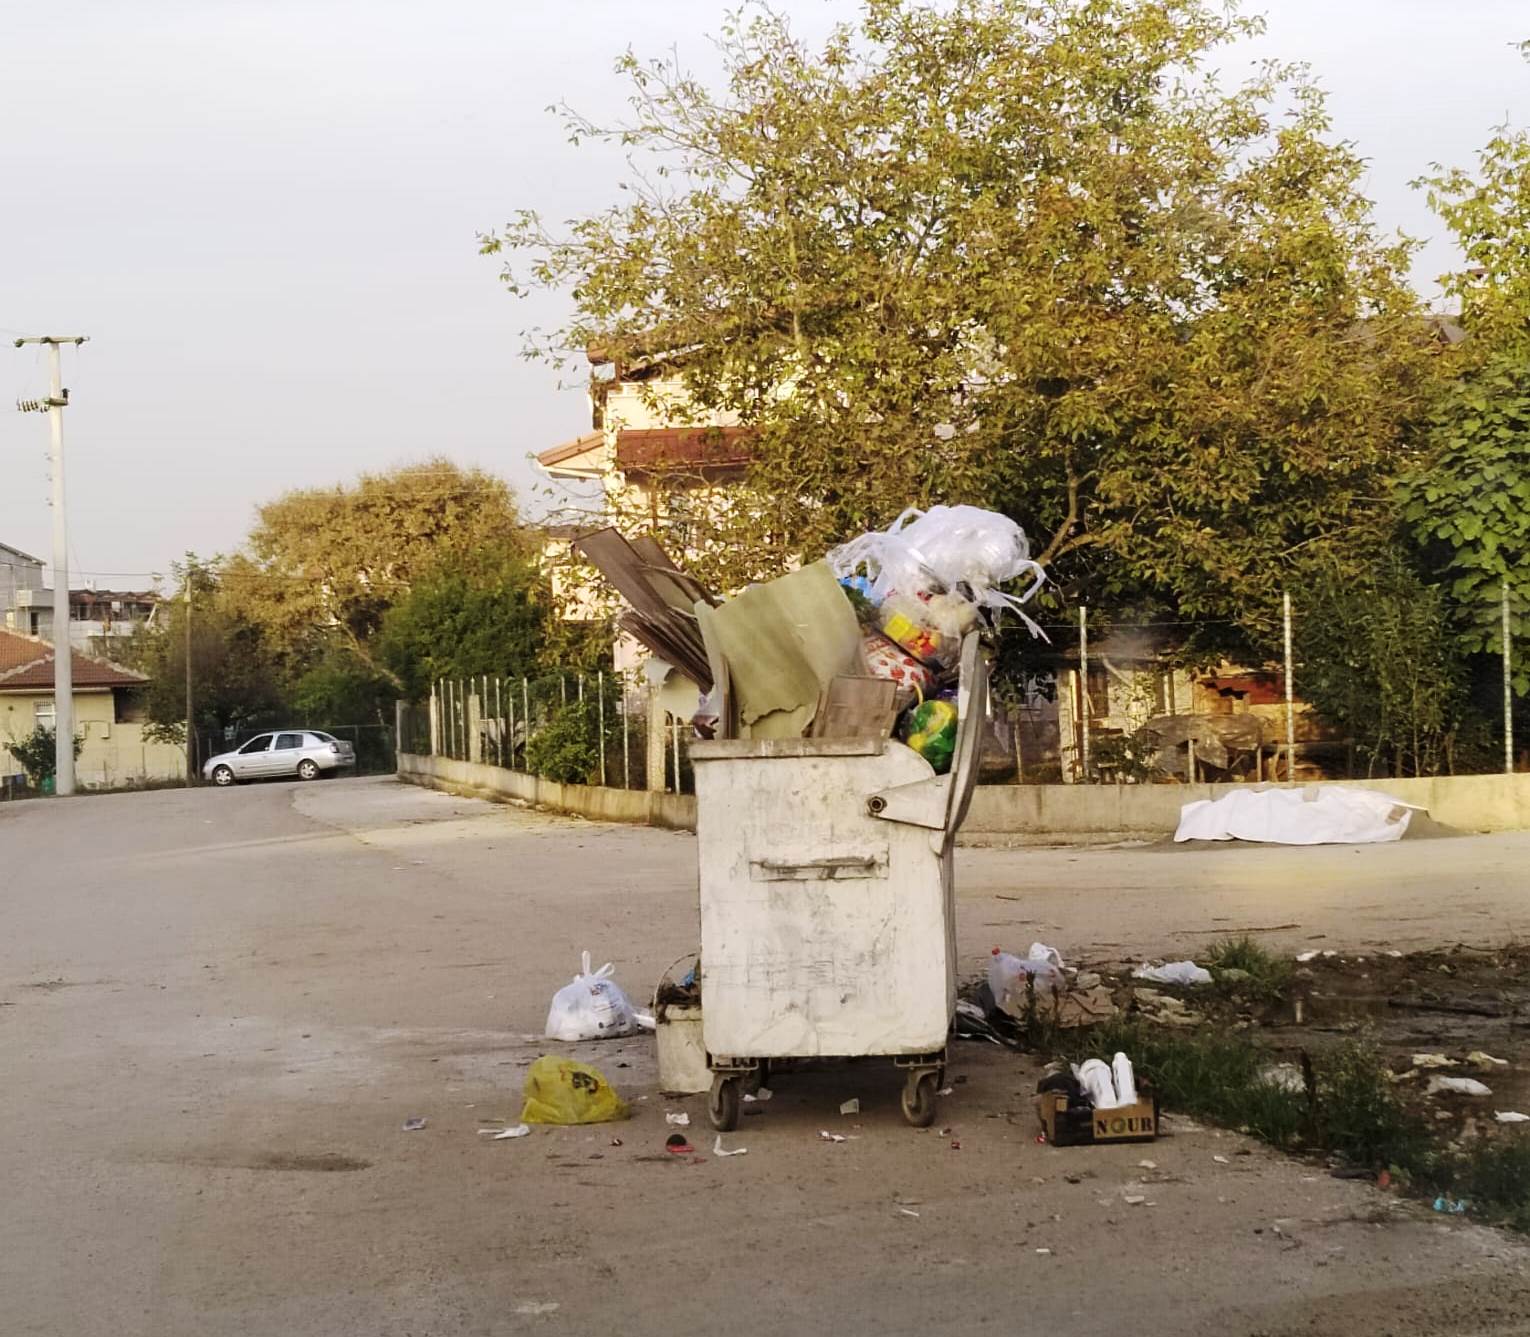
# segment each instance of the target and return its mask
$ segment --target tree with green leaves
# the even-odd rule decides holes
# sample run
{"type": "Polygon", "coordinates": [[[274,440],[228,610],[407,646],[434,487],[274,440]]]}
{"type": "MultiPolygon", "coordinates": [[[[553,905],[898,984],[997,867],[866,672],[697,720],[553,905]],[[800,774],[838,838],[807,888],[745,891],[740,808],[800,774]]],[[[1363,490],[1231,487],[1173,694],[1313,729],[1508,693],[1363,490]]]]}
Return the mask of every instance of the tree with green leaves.
{"type": "MultiPolygon", "coordinates": [[[[1442,276],[1441,285],[1459,304],[1464,339],[1460,348],[1460,374],[1439,399],[1429,419],[1426,455],[1404,485],[1404,517],[1431,566],[1447,580],[1457,627],[1467,651],[1497,655],[1502,649],[1502,591],[1507,583],[1511,607],[1511,635],[1520,639],[1530,632],[1530,131],[1502,128],[1480,153],[1476,173],[1439,168],[1423,181],[1431,204],[1453,234],[1466,262],[1461,270],[1442,276]]],[[[1517,694],[1530,694],[1530,667],[1521,654],[1513,682],[1517,694]]]]}
{"type": "Polygon", "coordinates": [[[395,691],[402,686],[395,672],[376,655],[375,642],[388,610],[407,596],[417,575],[449,558],[470,556],[481,551],[531,551],[511,488],[500,478],[436,457],[386,473],[363,475],[354,486],[294,490],[261,507],[245,553],[228,561],[223,572],[224,588],[284,660],[287,676],[294,680],[337,648],[395,691]]]}
{"type": "Polygon", "coordinates": [[[1410,244],[1377,235],[1357,153],[1332,137],[1321,94],[1295,70],[1272,67],[1224,92],[1206,64],[1259,23],[1211,0],[867,0],[861,18],[813,51],[765,9],[726,22],[719,37],[726,87],[714,92],[668,59],[619,61],[633,91],[630,122],[604,127],[569,112],[571,136],[620,143],[636,159],[620,204],[555,229],[530,211],[482,240],[485,251],[506,254],[509,286],[565,291],[574,311],[565,327],[531,338],[550,358],[595,346],[619,368],[666,367],[701,409],[731,416],[753,431],[748,498],[718,516],[716,581],[731,585],[890,520],[908,505],[966,501],[1003,510],[1022,521],[1065,594],[1086,591],[1093,605],[1224,623],[1202,653],[1274,643],[1280,590],[1310,570],[1359,571],[1391,522],[1390,482],[1411,458],[1408,425],[1429,403],[1437,347],[1405,280],[1410,244]]]}
{"type": "Polygon", "coordinates": [[[378,657],[411,698],[419,699],[428,694],[431,683],[440,678],[472,678],[482,674],[519,676],[534,673],[550,622],[557,618],[535,558],[520,545],[451,554],[427,569],[400,600],[384,614],[378,639],[378,657]]]}
{"type": "Polygon", "coordinates": [[[223,558],[204,559],[188,552],[183,562],[172,564],[172,577],[180,592],[163,603],[157,627],[139,629],[120,655],[124,663],[149,677],[143,700],[153,736],[168,741],[184,742],[188,593],[191,604],[190,648],[197,736],[217,742],[246,729],[276,722],[284,703],[278,680],[279,666],[261,629],[232,601],[222,581],[223,558]]]}

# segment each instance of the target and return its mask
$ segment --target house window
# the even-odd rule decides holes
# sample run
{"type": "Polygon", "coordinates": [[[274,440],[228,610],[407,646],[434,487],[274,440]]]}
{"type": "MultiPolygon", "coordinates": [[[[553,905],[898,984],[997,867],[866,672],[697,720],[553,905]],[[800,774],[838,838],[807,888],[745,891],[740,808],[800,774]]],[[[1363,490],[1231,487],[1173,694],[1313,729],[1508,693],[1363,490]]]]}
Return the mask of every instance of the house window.
{"type": "Polygon", "coordinates": [[[35,725],[49,729],[55,728],[56,720],[55,701],[50,698],[46,700],[38,700],[34,704],[35,725]]]}

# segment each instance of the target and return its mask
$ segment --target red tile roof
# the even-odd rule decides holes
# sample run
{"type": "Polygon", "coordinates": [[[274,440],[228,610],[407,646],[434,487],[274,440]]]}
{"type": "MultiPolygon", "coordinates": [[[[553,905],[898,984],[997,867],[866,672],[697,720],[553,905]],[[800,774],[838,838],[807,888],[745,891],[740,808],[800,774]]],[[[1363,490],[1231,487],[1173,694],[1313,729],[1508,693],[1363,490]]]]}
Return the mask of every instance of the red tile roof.
{"type": "MultiPolygon", "coordinates": [[[[53,645],[45,640],[0,629],[0,692],[51,690],[54,684],[53,645]]],[[[71,657],[71,676],[75,688],[98,688],[139,685],[148,681],[147,677],[102,660],[75,652],[71,657]]]]}

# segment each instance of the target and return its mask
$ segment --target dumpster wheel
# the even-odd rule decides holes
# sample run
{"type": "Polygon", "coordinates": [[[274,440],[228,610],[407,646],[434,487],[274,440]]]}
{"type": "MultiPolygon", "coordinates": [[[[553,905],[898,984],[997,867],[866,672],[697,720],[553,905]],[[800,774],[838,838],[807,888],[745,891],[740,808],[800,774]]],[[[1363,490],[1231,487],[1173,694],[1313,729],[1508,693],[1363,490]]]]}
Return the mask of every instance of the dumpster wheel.
{"type": "Polygon", "coordinates": [[[736,1129],[739,1121],[741,1095],[738,1076],[718,1074],[714,1075],[708,1098],[708,1113],[712,1127],[719,1132],[728,1132],[736,1129]]]}
{"type": "Polygon", "coordinates": [[[901,1099],[902,1111],[909,1125],[920,1128],[932,1126],[936,1113],[938,1073],[930,1071],[915,1071],[907,1078],[901,1099]]]}

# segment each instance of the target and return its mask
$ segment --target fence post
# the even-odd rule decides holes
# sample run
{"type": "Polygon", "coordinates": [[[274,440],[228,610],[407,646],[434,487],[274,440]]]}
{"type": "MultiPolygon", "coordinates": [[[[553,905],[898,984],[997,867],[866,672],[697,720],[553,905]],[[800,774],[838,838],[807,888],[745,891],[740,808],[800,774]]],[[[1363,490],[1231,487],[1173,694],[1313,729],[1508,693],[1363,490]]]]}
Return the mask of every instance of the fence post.
{"type": "Polygon", "coordinates": [[[623,746],[623,788],[629,788],[631,779],[630,770],[630,721],[628,701],[629,686],[625,672],[620,676],[620,714],[622,722],[623,746]]]}
{"type": "Polygon", "coordinates": [[[1287,765],[1285,778],[1289,782],[1294,781],[1294,711],[1292,605],[1289,592],[1282,591],[1283,624],[1284,679],[1287,765]]]}
{"type": "Polygon", "coordinates": [[[429,705],[429,742],[431,755],[437,755],[439,751],[438,690],[438,681],[433,681],[430,688],[429,705]]]}
{"type": "Polygon", "coordinates": [[[1512,774],[1514,769],[1512,689],[1512,660],[1509,588],[1508,580],[1504,579],[1501,587],[1502,661],[1504,729],[1504,774],[1512,774]]]}
{"type": "Polygon", "coordinates": [[[678,717],[671,717],[671,727],[673,743],[674,791],[677,796],[681,794],[680,726],[678,717]]]}
{"type": "Polygon", "coordinates": [[[532,724],[532,718],[529,705],[529,679],[523,675],[523,708],[524,724],[528,753],[527,770],[530,771],[529,758],[529,744],[531,740],[532,724]]]}
{"type": "Polygon", "coordinates": [[[1083,780],[1086,785],[1090,780],[1090,744],[1091,710],[1088,682],[1088,647],[1087,604],[1079,607],[1080,654],[1080,698],[1081,742],[1080,751],[1083,780]]]}
{"type": "Polygon", "coordinates": [[[560,672],[559,676],[560,686],[560,703],[566,707],[567,702],[567,682],[566,675],[560,672]]]}
{"type": "Polygon", "coordinates": [[[578,676],[578,683],[577,698],[580,703],[583,703],[585,698],[585,674],[581,672],[578,676]]]}
{"type": "Polygon", "coordinates": [[[606,743],[604,729],[604,677],[603,670],[599,670],[597,677],[597,693],[600,781],[603,788],[607,785],[606,759],[606,743]]]}
{"type": "Polygon", "coordinates": [[[510,769],[514,769],[516,762],[515,727],[515,708],[513,686],[513,681],[508,696],[509,764],[510,769]]]}

